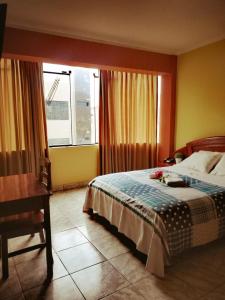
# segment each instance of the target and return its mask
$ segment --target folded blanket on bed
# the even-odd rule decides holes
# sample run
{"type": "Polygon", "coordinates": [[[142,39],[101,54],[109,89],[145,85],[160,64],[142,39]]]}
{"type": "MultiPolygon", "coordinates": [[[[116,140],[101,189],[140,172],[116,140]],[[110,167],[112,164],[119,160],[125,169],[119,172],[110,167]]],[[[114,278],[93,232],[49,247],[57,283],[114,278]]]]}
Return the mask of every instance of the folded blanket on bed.
{"type": "Polygon", "coordinates": [[[169,176],[167,177],[165,177],[164,180],[165,184],[171,187],[187,187],[187,185],[181,177],[175,176],[177,177],[169,176]]]}

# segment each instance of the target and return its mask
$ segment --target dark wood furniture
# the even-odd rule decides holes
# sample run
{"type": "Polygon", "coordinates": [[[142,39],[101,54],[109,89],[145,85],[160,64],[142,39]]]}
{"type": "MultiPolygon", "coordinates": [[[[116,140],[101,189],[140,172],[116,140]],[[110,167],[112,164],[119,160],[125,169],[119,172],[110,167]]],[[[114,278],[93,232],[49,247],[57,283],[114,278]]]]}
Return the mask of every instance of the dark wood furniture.
{"type": "Polygon", "coordinates": [[[158,167],[168,167],[174,165],[175,163],[159,162],[161,163],[158,163],[158,167]]]}
{"type": "MultiPolygon", "coordinates": [[[[39,180],[42,185],[49,191],[50,195],[52,195],[52,189],[51,172],[51,164],[50,160],[46,157],[42,157],[40,161],[40,167],[39,180]]],[[[41,227],[39,233],[41,242],[44,243],[45,240],[44,235],[44,231],[41,227]]],[[[34,233],[32,233],[31,236],[34,237],[34,233]]]]}
{"type": "Polygon", "coordinates": [[[51,195],[52,193],[52,189],[51,172],[51,164],[50,160],[46,157],[42,158],[41,157],[40,165],[40,169],[39,180],[46,188],[50,193],[51,195]]]}
{"type": "Polygon", "coordinates": [[[176,150],[175,153],[177,152],[181,152],[182,153],[187,157],[191,155],[193,153],[200,150],[211,151],[225,152],[225,136],[214,136],[212,137],[208,137],[192,141],[186,144],[186,146],[176,150]]]}
{"type": "Polygon", "coordinates": [[[0,232],[2,248],[2,260],[3,278],[8,278],[8,258],[17,255],[30,251],[46,247],[47,273],[48,278],[52,278],[53,266],[51,238],[50,216],[49,203],[49,199],[50,193],[36,177],[31,173],[24,174],[0,177],[0,232]],[[45,241],[42,243],[9,253],[8,252],[8,238],[39,232],[43,229],[45,230],[45,241]],[[40,211],[43,210],[43,215],[40,211]]]}

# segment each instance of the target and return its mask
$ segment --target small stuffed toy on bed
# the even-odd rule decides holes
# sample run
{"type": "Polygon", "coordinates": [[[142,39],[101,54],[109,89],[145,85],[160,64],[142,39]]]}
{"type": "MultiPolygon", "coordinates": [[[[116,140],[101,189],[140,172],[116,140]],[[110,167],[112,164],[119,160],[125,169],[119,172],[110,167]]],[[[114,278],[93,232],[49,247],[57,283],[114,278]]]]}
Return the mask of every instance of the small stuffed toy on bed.
{"type": "Polygon", "coordinates": [[[151,178],[149,179],[161,179],[163,176],[163,171],[159,170],[154,171],[156,172],[151,173],[149,177],[151,178]]]}

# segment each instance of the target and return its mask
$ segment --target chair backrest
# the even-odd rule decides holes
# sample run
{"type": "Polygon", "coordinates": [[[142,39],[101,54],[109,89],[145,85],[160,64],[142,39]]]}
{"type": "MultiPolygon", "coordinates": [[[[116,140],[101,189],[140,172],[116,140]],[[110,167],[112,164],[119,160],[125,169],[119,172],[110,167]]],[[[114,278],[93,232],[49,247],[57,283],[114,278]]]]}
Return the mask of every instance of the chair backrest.
{"type": "Polygon", "coordinates": [[[44,185],[49,192],[52,192],[52,188],[51,173],[51,163],[49,159],[45,157],[43,158],[41,158],[40,167],[40,174],[39,178],[40,182],[44,185]]]}

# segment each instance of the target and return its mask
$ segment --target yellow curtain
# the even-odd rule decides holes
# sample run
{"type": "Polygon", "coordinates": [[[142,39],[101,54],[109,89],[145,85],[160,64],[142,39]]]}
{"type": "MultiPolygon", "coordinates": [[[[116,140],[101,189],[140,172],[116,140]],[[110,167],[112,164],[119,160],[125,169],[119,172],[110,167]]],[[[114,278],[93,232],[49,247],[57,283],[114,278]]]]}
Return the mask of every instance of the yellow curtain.
{"type": "Polygon", "coordinates": [[[42,64],[30,62],[25,62],[6,59],[1,59],[0,64],[0,176],[30,172],[39,173],[40,157],[43,157],[47,152],[47,142],[44,95],[43,92],[42,69],[42,64]]]}
{"type": "Polygon", "coordinates": [[[143,74],[115,71],[107,71],[103,70],[100,74],[100,102],[99,121],[100,167],[101,174],[147,168],[155,166],[157,151],[157,75],[143,74]]]}

